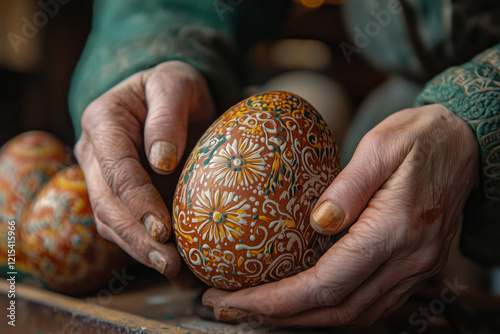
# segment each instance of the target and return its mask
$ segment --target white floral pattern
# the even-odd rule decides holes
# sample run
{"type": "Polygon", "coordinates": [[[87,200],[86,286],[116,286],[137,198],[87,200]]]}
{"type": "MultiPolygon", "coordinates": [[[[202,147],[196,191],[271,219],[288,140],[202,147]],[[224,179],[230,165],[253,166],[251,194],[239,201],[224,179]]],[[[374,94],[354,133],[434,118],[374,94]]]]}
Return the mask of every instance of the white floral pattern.
{"type": "Polygon", "coordinates": [[[193,272],[206,283],[215,287],[233,290],[277,280],[313,266],[322,254],[335,242],[337,237],[323,236],[316,233],[309,224],[309,216],[316,201],[340,171],[338,152],[329,128],[316,110],[298,96],[283,92],[267,92],[252,96],[232,108],[224,114],[207,130],[191,153],[182,172],[176,191],[173,210],[174,229],[177,246],[181,255],[193,272]]]}
{"type": "Polygon", "coordinates": [[[251,215],[246,212],[250,207],[245,200],[239,201],[234,197],[234,193],[230,193],[226,191],[222,192],[219,190],[213,191],[210,189],[202,191],[196,199],[193,207],[194,215],[191,221],[199,226],[195,228],[204,241],[213,241],[217,244],[224,241],[226,238],[233,243],[237,238],[243,234],[243,228],[247,223],[246,218],[251,215]]]}
{"type": "Polygon", "coordinates": [[[265,169],[265,162],[261,154],[264,148],[246,138],[241,139],[235,140],[231,143],[227,143],[225,147],[218,154],[213,157],[208,165],[209,171],[208,178],[214,177],[214,183],[230,187],[235,187],[236,185],[247,186],[247,187],[266,175],[264,171],[265,169]]]}

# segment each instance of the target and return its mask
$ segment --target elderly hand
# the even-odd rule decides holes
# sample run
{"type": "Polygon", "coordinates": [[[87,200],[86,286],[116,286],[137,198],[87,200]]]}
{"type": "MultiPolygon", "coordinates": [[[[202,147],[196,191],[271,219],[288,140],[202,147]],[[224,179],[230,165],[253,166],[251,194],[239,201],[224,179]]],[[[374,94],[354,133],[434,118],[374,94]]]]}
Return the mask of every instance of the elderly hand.
{"type": "Polygon", "coordinates": [[[368,325],[398,309],[425,279],[439,272],[446,262],[451,242],[460,224],[464,205],[472,189],[478,181],[478,147],[471,130],[463,121],[441,105],[430,105],[425,107],[403,110],[387,118],[366,135],[359,145],[351,161],[320,198],[311,217],[311,223],[318,232],[325,234],[335,234],[351,226],[350,231],[322,257],[315,267],[293,277],[236,292],[209,289],[204,296],[204,304],[213,307],[218,319],[232,320],[245,318],[249,321],[256,320],[276,324],[310,326],[368,325]]]}
{"type": "MultiPolygon", "coordinates": [[[[188,129],[188,125],[195,122],[212,121],[215,115],[215,109],[206,83],[201,74],[188,64],[171,60],[131,76],[91,103],[82,116],[83,133],[75,148],[75,154],[84,173],[98,231],[101,236],[117,244],[138,261],[157,270],[168,277],[175,276],[180,268],[181,261],[174,244],[165,244],[171,232],[170,215],[160,193],[155,187],[147,171],[147,160],[156,173],[169,174],[175,169],[185,149],[188,129]]],[[[176,179],[173,179],[169,192],[174,193],[176,179]]]]}

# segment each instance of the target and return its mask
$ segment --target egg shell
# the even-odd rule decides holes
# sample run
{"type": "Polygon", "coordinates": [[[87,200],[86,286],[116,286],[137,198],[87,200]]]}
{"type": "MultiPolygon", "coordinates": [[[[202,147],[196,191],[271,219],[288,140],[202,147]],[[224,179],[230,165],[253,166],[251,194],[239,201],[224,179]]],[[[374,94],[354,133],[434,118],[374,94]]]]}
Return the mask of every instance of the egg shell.
{"type": "Polygon", "coordinates": [[[43,188],[26,212],[19,230],[22,240],[21,247],[27,258],[28,270],[35,278],[44,283],[45,287],[61,292],[74,295],[91,292],[105,285],[113,276],[114,270],[120,272],[122,267],[131,259],[118,246],[100,237],[96,229],[94,218],[83,173],[78,165],[74,165],[63,170],[54,176],[43,188]]]}
{"type": "Polygon", "coordinates": [[[337,236],[324,236],[315,232],[309,222],[310,213],[316,201],[340,171],[340,162],[337,148],[330,130],[318,112],[306,101],[294,94],[278,91],[270,91],[254,95],[231,108],[214,122],[201,138],[188,158],[177,186],[173,206],[173,225],[176,243],[181,256],[195,275],[210,286],[230,290],[235,290],[281,279],[304,270],[314,265],[320,257],[336,240],[337,236]]]}
{"type": "Polygon", "coordinates": [[[9,222],[14,221],[16,225],[14,232],[15,242],[10,245],[16,245],[15,268],[18,273],[18,280],[22,279],[27,270],[26,259],[19,246],[22,241],[17,231],[21,223],[22,214],[31,203],[36,195],[49,180],[60,170],[74,163],[70,149],[53,135],[40,131],[32,131],[18,135],[3,145],[0,151],[0,271],[5,276],[7,272],[11,272],[8,266],[8,255],[9,245],[8,240],[9,222]]]}

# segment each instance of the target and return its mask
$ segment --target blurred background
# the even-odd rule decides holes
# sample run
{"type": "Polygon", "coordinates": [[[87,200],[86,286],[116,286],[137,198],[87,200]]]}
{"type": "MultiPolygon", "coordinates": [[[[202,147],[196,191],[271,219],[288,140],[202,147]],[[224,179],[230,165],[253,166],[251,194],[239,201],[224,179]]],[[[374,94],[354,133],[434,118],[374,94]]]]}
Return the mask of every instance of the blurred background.
{"type": "MultiPolygon", "coordinates": [[[[0,5],[0,59],[1,88],[0,93],[0,144],[19,133],[33,129],[44,130],[54,134],[70,145],[74,145],[74,135],[68,114],[67,97],[71,76],[91,28],[92,1],[70,1],[59,7],[57,13],[50,15],[38,15],[42,9],[36,0],[1,0],[0,5]],[[34,31],[28,28],[26,21],[38,23],[34,31]]],[[[256,89],[280,87],[284,83],[291,90],[304,91],[303,96],[320,109],[330,108],[329,104],[333,99],[345,107],[343,124],[337,128],[345,130],[347,120],[345,113],[355,110],[370,91],[384,80],[385,74],[371,65],[362,57],[354,54],[349,65],[345,59],[338,44],[348,40],[342,19],[341,0],[303,0],[295,2],[289,20],[273,41],[265,41],[255,46],[248,59],[256,70],[251,70],[249,93],[256,89]],[[323,94],[326,89],[331,94],[323,94]]],[[[342,134],[336,135],[339,140],[342,134]]]]}
{"type": "Polygon", "coordinates": [[[91,27],[92,1],[72,1],[60,6],[59,11],[52,16],[46,15],[46,23],[43,16],[38,17],[40,26],[33,30],[26,28],[26,20],[33,22],[33,17],[42,10],[36,0],[1,0],[0,5],[0,77],[0,143],[3,143],[15,135],[28,130],[43,130],[53,133],[71,146],[74,142],[74,136],[68,113],[67,97],[71,75],[80,55],[91,27]]]}
{"type": "MultiPolygon", "coordinates": [[[[72,74],[91,28],[92,1],[69,1],[60,7],[54,15],[39,15],[42,9],[37,0],[1,0],[0,5],[0,111],[0,145],[20,133],[30,130],[45,130],[55,135],[72,147],[75,141],[67,106],[67,97],[72,74]],[[38,26],[31,30],[26,27],[26,21],[38,20],[38,26]]],[[[265,89],[282,89],[291,91],[303,96],[322,112],[330,115],[327,119],[337,141],[341,144],[350,123],[364,99],[388,78],[387,74],[374,66],[361,54],[352,54],[352,61],[348,63],[339,45],[343,42],[350,41],[342,13],[342,0],[295,0],[291,14],[283,29],[271,40],[263,41],[250,52],[248,62],[252,69],[249,76],[248,94],[265,89]]],[[[488,272],[462,258],[455,247],[449,264],[444,274],[450,277],[461,277],[460,282],[479,290],[487,290],[490,282],[488,272]]]]}
{"type": "MultiPolygon", "coordinates": [[[[293,6],[286,24],[272,39],[262,41],[254,47],[248,55],[248,78],[247,95],[264,90],[280,89],[296,93],[304,97],[324,115],[333,132],[341,151],[346,132],[355,116],[362,113],[364,100],[373,98],[382,86],[397,89],[402,79],[395,79],[371,63],[363,52],[353,54],[348,62],[340,46],[344,42],[352,43],[343,13],[343,0],[293,0],[293,6]]],[[[68,110],[67,98],[72,75],[91,29],[92,0],[80,1],[58,0],[61,4],[56,12],[47,14],[37,0],[0,0],[0,121],[0,146],[18,134],[31,130],[43,130],[53,134],[72,147],[75,143],[74,133],[68,110]]],[[[445,278],[452,282],[458,277],[459,284],[467,285],[467,293],[473,296],[480,295],[482,300],[484,292],[500,294],[500,271],[492,272],[478,266],[463,257],[458,250],[458,238],[455,239],[448,264],[441,274],[430,281],[429,288],[412,300],[426,303],[440,293],[440,287],[445,278]]],[[[176,295],[176,291],[166,290],[163,286],[149,292],[152,302],[143,305],[137,302],[144,294],[141,289],[129,290],[128,296],[117,296],[109,306],[133,313],[137,307],[154,319],[161,305],[179,309],[180,300],[191,300],[196,296],[176,295]]],[[[471,305],[478,305],[483,302],[473,298],[452,305],[453,316],[462,314],[460,310],[467,309],[470,315],[471,305]]],[[[433,322],[439,334],[444,322],[440,316],[433,322]]],[[[415,304],[407,304],[410,313],[415,310],[415,304]]],[[[401,317],[402,324],[407,321],[407,315],[401,317]]],[[[480,313],[479,308],[474,308],[474,314],[480,313]]],[[[384,101],[378,101],[380,106],[385,106],[384,101]]]]}

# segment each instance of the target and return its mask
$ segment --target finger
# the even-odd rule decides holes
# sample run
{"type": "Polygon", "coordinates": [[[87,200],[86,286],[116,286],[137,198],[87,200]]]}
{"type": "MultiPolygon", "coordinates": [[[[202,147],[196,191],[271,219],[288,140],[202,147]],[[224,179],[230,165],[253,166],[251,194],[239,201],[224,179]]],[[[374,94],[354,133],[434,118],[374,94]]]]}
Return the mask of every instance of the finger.
{"type": "Polygon", "coordinates": [[[153,239],[159,242],[166,242],[170,235],[171,229],[171,221],[169,213],[161,196],[153,185],[149,176],[140,163],[136,145],[141,139],[131,137],[133,133],[141,133],[139,121],[135,122],[121,116],[128,112],[118,105],[103,103],[91,113],[91,117],[84,117],[81,123],[85,122],[84,132],[81,139],[75,148],[75,152],[79,160],[96,158],[102,177],[111,190],[124,204],[124,210],[128,211],[136,220],[144,225],[153,239]]]}
{"type": "MultiPolygon", "coordinates": [[[[342,302],[332,306],[311,308],[291,315],[281,315],[277,312],[268,312],[276,309],[272,302],[274,295],[269,298],[265,296],[256,303],[260,305],[259,311],[253,311],[243,310],[234,306],[224,306],[228,300],[236,298],[243,303],[247,302],[238,298],[245,298],[226,291],[212,289],[206,292],[203,299],[204,304],[213,308],[218,318],[224,320],[235,320],[242,319],[261,322],[266,322],[279,325],[320,326],[330,326],[349,325],[366,326],[370,325],[383,315],[393,312],[403,304],[415,290],[419,288],[427,278],[439,271],[431,267],[423,269],[428,266],[425,262],[419,263],[419,253],[412,258],[403,258],[386,263],[377,270],[355,290],[346,297],[342,302]]],[[[283,300],[284,304],[294,302],[293,300],[283,300]]]]}
{"type": "Polygon", "coordinates": [[[363,138],[349,163],[340,173],[319,199],[311,215],[311,225],[319,233],[330,235],[337,234],[352,224],[361,213],[374,194],[380,187],[398,167],[412,147],[397,147],[405,144],[408,140],[395,140],[396,136],[391,136],[390,132],[382,133],[387,124],[378,126],[363,138]]]}
{"type": "Polygon", "coordinates": [[[353,317],[363,313],[368,307],[399,283],[418,273],[427,273],[436,270],[432,256],[426,254],[429,247],[420,252],[413,245],[396,254],[392,251],[393,247],[400,248],[389,241],[396,238],[398,234],[405,233],[403,228],[399,229],[393,228],[394,224],[387,224],[387,216],[399,220],[400,226],[407,226],[403,219],[410,219],[401,214],[399,208],[403,206],[402,199],[397,198],[395,194],[381,191],[360,216],[354,228],[334,245],[330,249],[319,261],[315,267],[299,275],[276,282],[232,293],[209,290],[205,296],[206,304],[213,307],[216,315],[226,320],[230,317],[245,314],[242,310],[250,314],[258,313],[269,316],[280,317],[288,316],[315,308],[340,304],[346,305],[344,318],[353,317]],[[385,209],[379,209],[386,202],[392,203],[385,209]]]}
{"type": "Polygon", "coordinates": [[[386,312],[390,309],[395,310],[402,306],[407,300],[416,290],[419,285],[415,281],[417,279],[411,279],[401,283],[383,295],[365,311],[360,313],[352,313],[351,306],[343,303],[337,306],[313,309],[288,317],[281,318],[260,316],[260,320],[258,315],[253,315],[253,318],[258,319],[263,322],[279,325],[296,326],[349,326],[351,325],[363,327],[369,326],[373,324],[386,312]]]}
{"type": "MultiPolygon", "coordinates": [[[[102,220],[96,218],[96,223],[98,227],[99,234],[106,239],[116,244],[128,254],[138,261],[158,271],[165,276],[172,279],[178,279],[177,276],[181,268],[182,261],[174,244],[170,243],[164,244],[156,244],[152,245],[142,242],[136,242],[135,244],[139,246],[138,248],[131,247],[128,242],[122,238],[102,220]],[[146,255],[136,249],[149,249],[149,251],[146,255]]],[[[137,235],[136,239],[139,240],[144,237],[144,228],[138,224],[130,229],[130,233],[137,235]]],[[[192,284],[191,280],[188,284],[192,284]]]]}
{"type": "Polygon", "coordinates": [[[413,294],[421,290],[426,284],[426,280],[422,280],[402,294],[397,298],[396,297],[394,303],[391,302],[387,303],[381,307],[377,304],[373,305],[370,309],[367,310],[367,315],[375,311],[378,318],[383,318],[388,316],[400,309],[408,300],[413,294]],[[380,307],[380,311],[378,310],[380,307]]]}
{"type": "Polygon", "coordinates": [[[208,305],[216,305],[214,309],[215,315],[228,321],[227,312],[233,312],[242,315],[244,310],[249,314],[257,313],[272,316],[280,317],[292,315],[313,308],[336,305],[341,302],[373,273],[387,258],[385,252],[379,252],[378,241],[373,238],[364,239],[354,234],[348,234],[333,246],[320,260],[316,266],[295,276],[284,279],[280,281],[242,290],[229,294],[213,289],[206,292],[205,299],[208,305]]]}
{"type": "Polygon", "coordinates": [[[385,314],[390,310],[395,311],[401,307],[415,291],[417,291],[424,283],[422,275],[416,275],[400,282],[382,295],[375,301],[355,317],[345,318],[342,324],[344,325],[369,326],[373,324],[385,314]]]}
{"type": "Polygon", "coordinates": [[[312,290],[304,287],[310,286],[313,290],[318,285],[312,272],[315,269],[311,269],[298,275],[275,282],[234,292],[230,292],[216,289],[210,289],[204,294],[203,301],[206,306],[213,307],[215,315],[218,319],[225,320],[233,320],[243,318],[253,314],[260,314],[272,316],[284,316],[297,313],[309,308],[313,307],[316,303],[311,300],[307,292],[312,290]],[[311,285],[305,285],[306,282],[311,285]]]}
{"type": "MultiPolygon", "coordinates": [[[[294,319],[293,323],[307,326],[319,323],[326,325],[332,325],[345,324],[352,321],[360,316],[383,296],[404,281],[410,279],[415,271],[412,267],[404,268],[399,260],[392,263],[384,265],[378,269],[356,289],[350,293],[341,301],[337,303],[330,303],[331,297],[335,292],[326,286],[323,279],[320,285],[308,278],[296,285],[301,287],[288,286],[292,279],[287,279],[280,282],[273,283],[247,290],[245,293],[224,291],[215,289],[208,290],[203,297],[203,304],[214,309],[217,317],[224,320],[234,320],[244,317],[260,315],[266,317],[286,317],[283,319],[294,319]],[[317,294],[321,296],[313,298],[323,300],[324,302],[311,304],[305,296],[308,293],[312,295],[317,294]],[[321,312],[316,312],[319,306],[331,306],[339,304],[333,308],[327,307],[321,312]],[[335,314],[330,314],[329,309],[335,310],[335,314]],[[313,290],[303,288],[309,285],[313,290]],[[301,290],[305,292],[304,296],[300,296],[301,290]],[[281,293],[271,293],[281,289],[281,293]]],[[[286,320],[274,320],[273,323],[280,324],[287,324],[286,320]]],[[[414,281],[422,278],[413,278],[414,281]]]]}
{"type": "MultiPolygon", "coordinates": [[[[366,238],[372,238],[379,239],[379,252],[388,260],[358,287],[349,294],[332,315],[317,313],[313,316],[306,313],[303,318],[296,316],[294,321],[304,321],[321,322],[320,318],[329,319],[334,324],[348,323],[355,320],[367,324],[374,321],[393,304],[386,307],[387,300],[386,295],[394,295],[394,290],[404,293],[404,288],[408,289],[416,285],[422,280],[435,274],[442,269],[444,263],[440,257],[440,248],[446,249],[450,242],[446,242],[444,246],[432,239],[427,239],[425,246],[419,243],[411,244],[403,244],[397,240],[401,240],[400,236],[408,233],[406,226],[411,225],[412,216],[408,217],[400,208],[404,208],[407,195],[400,192],[389,192],[387,188],[391,187],[388,181],[376,194],[372,199],[348,234],[355,236],[362,234],[366,238]],[[390,223],[390,220],[396,220],[396,224],[390,223]]],[[[362,246],[359,251],[366,251],[362,246]]],[[[359,242],[360,247],[365,242],[359,242]]]]}
{"type": "MultiPolygon", "coordinates": [[[[335,306],[308,310],[290,317],[275,319],[271,323],[285,323],[289,319],[298,325],[311,326],[343,325],[355,323],[361,318],[365,322],[373,318],[365,318],[364,315],[368,310],[382,298],[397,286],[411,277],[411,272],[403,269],[395,263],[388,265],[384,265],[375,272],[364,282],[339,304],[335,306]]],[[[375,315],[375,312],[370,313],[375,315]]]]}
{"type": "Polygon", "coordinates": [[[101,236],[115,243],[138,261],[155,269],[168,277],[174,276],[179,269],[181,260],[173,244],[164,245],[154,241],[144,226],[139,223],[130,213],[123,202],[119,200],[108,186],[103,177],[96,158],[81,158],[82,171],[84,171],[89,197],[96,222],[96,226],[101,236]]]}
{"type": "Polygon", "coordinates": [[[181,62],[172,61],[158,66],[149,77],[145,88],[146,100],[148,108],[144,131],[145,147],[151,167],[159,174],[169,174],[173,172],[181,158],[185,149],[187,136],[188,120],[194,121],[209,117],[214,114],[214,108],[209,97],[208,90],[204,81],[190,66],[181,62]]]}
{"type": "MultiPolygon", "coordinates": [[[[355,289],[339,304],[333,307],[334,313],[307,311],[301,315],[293,315],[294,321],[306,325],[320,323],[338,325],[357,321],[366,325],[374,321],[394,303],[386,307],[386,303],[392,303],[384,296],[393,296],[397,292],[401,294],[425,279],[440,271],[444,263],[436,259],[434,255],[437,251],[433,243],[426,246],[418,244],[401,249],[396,245],[398,252],[393,252],[383,246],[388,242],[379,241],[379,246],[384,247],[379,250],[383,258],[391,258],[386,261],[355,289]]],[[[373,236],[365,235],[366,238],[375,238],[380,237],[390,239],[396,239],[396,235],[405,232],[393,230],[389,231],[383,229],[386,217],[395,217],[402,226],[407,225],[403,217],[399,218],[397,208],[402,206],[397,199],[392,199],[385,193],[376,197],[364,211],[355,225],[348,234],[355,236],[360,233],[366,233],[368,226],[376,226],[373,236]],[[394,205],[385,210],[380,208],[382,202],[390,202],[394,205]]],[[[322,267],[332,270],[345,270],[341,267],[332,267],[321,262],[322,267]]],[[[363,247],[359,251],[367,251],[363,247]]],[[[360,247],[365,243],[359,242],[360,247]]]]}
{"type": "Polygon", "coordinates": [[[401,308],[413,294],[419,290],[426,283],[418,278],[412,278],[399,284],[384,295],[371,306],[355,320],[343,325],[352,325],[360,327],[365,327],[373,325],[378,320],[391,314],[401,308]]]}

